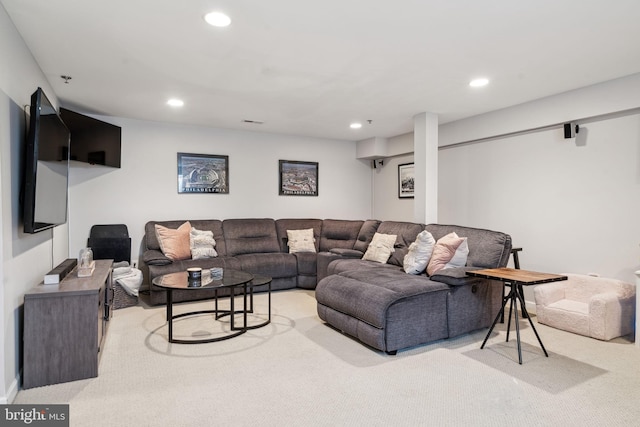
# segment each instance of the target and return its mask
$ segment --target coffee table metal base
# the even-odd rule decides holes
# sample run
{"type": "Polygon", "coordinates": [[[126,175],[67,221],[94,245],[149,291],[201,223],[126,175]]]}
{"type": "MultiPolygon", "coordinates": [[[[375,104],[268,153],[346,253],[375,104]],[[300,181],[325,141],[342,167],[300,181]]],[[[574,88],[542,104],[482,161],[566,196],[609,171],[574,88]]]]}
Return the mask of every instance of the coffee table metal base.
{"type": "MultiPolygon", "coordinates": [[[[247,325],[247,321],[245,317],[244,325],[244,329],[248,330],[251,329],[255,329],[263,327],[267,325],[271,322],[271,286],[272,278],[265,276],[255,275],[253,280],[247,285],[249,290],[249,306],[245,314],[254,314],[254,288],[257,286],[266,285],[268,286],[267,290],[268,308],[267,319],[260,323],[252,325],[247,325]]],[[[237,314],[243,313],[243,311],[237,311],[232,307],[228,310],[219,310],[217,296],[216,294],[215,306],[216,320],[223,317],[228,316],[232,313],[237,314]]],[[[247,307],[246,296],[246,290],[245,293],[244,307],[247,307]]],[[[239,330],[243,328],[235,328],[232,325],[231,330],[239,330]]]]}
{"type": "Polygon", "coordinates": [[[168,340],[170,343],[185,344],[191,344],[208,343],[221,341],[236,337],[246,332],[250,328],[247,328],[247,284],[243,285],[243,293],[244,305],[243,310],[235,311],[235,296],[234,287],[230,287],[230,310],[225,314],[230,315],[231,313],[243,315],[243,327],[239,328],[235,328],[235,315],[230,316],[230,330],[235,332],[222,336],[213,338],[188,340],[184,339],[177,339],[173,338],[173,320],[185,317],[203,314],[214,314],[217,320],[220,312],[217,308],[218,298],[216,294],[215,300],[216,308],[213,310],[202,310],[183,313],[177,315],[173,315],[173,303],[172,290],[167,288],[167,301],[166,316],[168,324],[168,340]]]}

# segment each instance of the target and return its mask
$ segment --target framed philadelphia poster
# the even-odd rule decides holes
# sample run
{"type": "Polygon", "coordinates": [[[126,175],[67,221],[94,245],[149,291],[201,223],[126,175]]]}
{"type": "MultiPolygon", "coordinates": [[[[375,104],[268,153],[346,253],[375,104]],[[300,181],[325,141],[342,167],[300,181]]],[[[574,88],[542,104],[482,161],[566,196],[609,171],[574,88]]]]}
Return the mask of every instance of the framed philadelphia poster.
{"type": "Polygon", "coordinates": [[[205,194],[229,194],[229,157],[225,155],[193,154],[194,153],[177,153],[178,171],[178,193],[205,194]]]}
{"type": "Polygon", "coordinates": [[[304,196],[318,196],[318,162],[293,161],[287,160],[279,160],[279,195],[304,196]]]}

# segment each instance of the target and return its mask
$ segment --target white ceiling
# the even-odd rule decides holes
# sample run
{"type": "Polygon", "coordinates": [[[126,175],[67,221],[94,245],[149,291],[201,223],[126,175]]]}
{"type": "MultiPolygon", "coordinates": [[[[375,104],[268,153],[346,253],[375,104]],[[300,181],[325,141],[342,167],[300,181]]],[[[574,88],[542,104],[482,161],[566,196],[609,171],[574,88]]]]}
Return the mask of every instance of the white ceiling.
{"type": "Polygon", "coordinates": [[[412,117],[419,112],[435,112],[444,123],[640,72],[640,0],[314,0],[187,0],[0,0],[51,84],[63,106],[87,113],[189,124],[351,140],[393,136],[412,131],[412,117]],[[212,10],[224,11],[232,18],[232,25],[222,30],[205,24],[202,15],[212,10]],[[491,85],[480,89],[469,88],[468,81],[477,76],[489,77],[491,85]],[[169,97],[182,98],[186,105],[179,110],[165,105],[169,97]],[[362,121],[363,128],[355,131],[349,128],[351,121],[362,121]],[[241,123],[243,119],[263,121],[262,125],[241,123]],[[73,77],[66,85],[60,75],[73,77]]]}

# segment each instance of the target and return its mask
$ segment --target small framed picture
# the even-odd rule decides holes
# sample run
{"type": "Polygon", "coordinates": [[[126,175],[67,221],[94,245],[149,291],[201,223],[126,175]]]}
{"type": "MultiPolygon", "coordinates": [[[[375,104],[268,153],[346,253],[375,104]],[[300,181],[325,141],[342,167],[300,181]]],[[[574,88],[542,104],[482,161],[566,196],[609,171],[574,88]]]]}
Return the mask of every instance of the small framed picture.
{"type": "Polygon", "coordinates": [[[415,179],[414,168],[414,163],[407,163],[398,165],[398,198],[414,198],[414,183],[415,179]]]}
{"type": "Polygon", "coordinates": [[[192,153],[177,153],[178,175],[178,193],[203,194],[229,194],[229,157],[225,155],[193,154],[192,153]]]}
{"type": "Polygon", "coordinates": [[[304,196],[318,196],[318,162],[293,161],[287,160],[279,160],[279,195],[304,196]]]}

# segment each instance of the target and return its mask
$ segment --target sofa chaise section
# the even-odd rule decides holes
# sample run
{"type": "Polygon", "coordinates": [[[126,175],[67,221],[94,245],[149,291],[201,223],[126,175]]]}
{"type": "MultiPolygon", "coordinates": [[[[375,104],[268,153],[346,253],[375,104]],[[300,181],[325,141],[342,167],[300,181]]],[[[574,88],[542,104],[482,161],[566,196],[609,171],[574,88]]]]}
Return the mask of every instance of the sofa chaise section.
{"type": "Polygon", "coordinates": [[[469,249],[466,266],[440,270],[430,277],[425,274],[413,275],[405,273],[403,268],[397,264],[407,252],[402,242],[409,243],[415,231],[411,223],[388,223],[382,222],[378,230],[397,235],[396,245],[397,257],[392,255],[386,264],[344,256],[332,259],[327,266],[327,276],[318,282],[316,293],[318,315],[326,323],[374,348],[393,354],[400,349],[444,338],[453,337],[478,329],[489,326],[501,307],[502,299],[502,285],[498,282],[466,276],[466,271],[484,268],[497,268],[506,266],[511,248],[511,239],[509,235],[495,231],[458,226],[431,224],[424,227],[436,240],[454,231],[461,237],[466,237],[469,249]],[[385,296],[384,304],[380,303],[380,294],[385,296]],[[411,310],[405,315],[401,310],[411,310]],[[425,326],[428,318],[431,323],[425,326]]]}
{"type": "Polygon", "coordinates": [[[449,287],[442,283],[425,280],[417,276],[409,275],[392,268],[377,268],[345,272],[339,275],[331,275],[320,281],[316,289],[316,296],[319,317],[333,327],[349,335],[374,348],[393,354],[400,349],[448,337],[447,326],[446,301],[449,287]]]}

